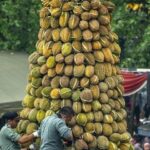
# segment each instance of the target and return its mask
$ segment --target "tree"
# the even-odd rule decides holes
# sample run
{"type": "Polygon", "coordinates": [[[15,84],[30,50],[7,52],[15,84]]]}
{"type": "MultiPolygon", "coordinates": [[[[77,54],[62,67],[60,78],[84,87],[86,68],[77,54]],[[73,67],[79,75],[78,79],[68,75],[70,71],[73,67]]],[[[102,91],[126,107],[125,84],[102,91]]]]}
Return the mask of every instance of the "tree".
{"type": "Polygon", "coordinates": [[[121,58],[121,66],[124,67],[142,67],[146,68],[150,67],[150,28],[149,23],[150,25],[150,20],[149,13],[150,15],[149,9],[149,5],[148,1],[138,1],[137,0],[138,4],[142,4],[141,8],[136,10],[128,9],[127,7],[128,3],[135,3],[134,1],[130,0],[126,1],[122,1],[114,0],[114,2],[116,5],[116,9],[113,14],[112,25],[113,29],[119,36],[120,41],[119,41],[122,48],[123,54],[121,58]]]}
{"type": "Polygon", "coordinates": [[[0,3],[0,15],[1,13],[0,20],[0,44],[1,50],[15,50],[22,51],[24,50],[29,52],[34,50],[35,45],[37,38],[37,34],[39,29],[39,25],[38,20],[39,20],[38,15],[38,11],[40,7],[40,0],[1,0],[0,3]]]}

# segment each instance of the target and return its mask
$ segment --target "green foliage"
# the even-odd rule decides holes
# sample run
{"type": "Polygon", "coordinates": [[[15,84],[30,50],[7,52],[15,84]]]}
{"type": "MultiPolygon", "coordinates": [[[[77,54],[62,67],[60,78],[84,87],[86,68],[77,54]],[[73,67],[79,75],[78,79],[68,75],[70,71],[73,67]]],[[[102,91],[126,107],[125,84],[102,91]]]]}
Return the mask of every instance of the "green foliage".
{"type": "MultiPolygon", "coordinates": [[[[132,11],[127,9],[126,7],[127,3],[124,1],[113,0],[116,5],[116,9],[113,14],[112,25],[114,31],[119,35],[120,43],[123,53],[121,61],[121,65],[122,67],[133,68],[139,68],[137,67],[145,68],[149,68],[150,66],[150,28],[149,23],[150,25],[150,19],[148,9],[150,6],[148,3],[143,3],[143,7],[141,10],[137,11],[132,11]]],[[[129,1],[132,2],[132,0],[129,1]]]]}
{"type": "Polygon", "coordinates": [[[12,50],[25,51],[30,52],[34,50],[36,39],[37,41],[37,34],[39,29],[39,25],[38,20],[39,20],[38,16],[38,12],[40,7],[40,0],[1,0],[0,3],[0,15],[1,13],[0,20],[0,46],[1,50],[12,50]]]}

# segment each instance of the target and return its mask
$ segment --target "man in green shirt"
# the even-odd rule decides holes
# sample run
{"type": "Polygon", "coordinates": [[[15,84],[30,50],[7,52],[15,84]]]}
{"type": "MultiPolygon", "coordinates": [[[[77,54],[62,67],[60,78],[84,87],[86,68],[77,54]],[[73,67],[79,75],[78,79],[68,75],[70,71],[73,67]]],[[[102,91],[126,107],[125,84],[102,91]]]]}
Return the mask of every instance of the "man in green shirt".
{"type": "Polygon", "coordinates": [[[73,137],[71,129],[68,126],[67,128],[66,122],[70,121],[74,115],[74,111],[69,107],[63,107],[58,113],[48,117],[43,120],[41,124],[40,128],[38,132],[40,137],[41,137],[41,145],[40,150],[64,150],[63,140],[72,141],[73,139],[73,137]]]}
{"type": "Polygon", "coordinates": [[[14,129],[16,128],[19,121],[19,117],[17,113],[15,112],[8,112],[4,114],[3,117],[5,119],[6,123],[1,129],[0,132],[0,150],[19,150],[21,149],[20,144],[23,144],[27,142],[31,141],[36,137],[35,133],[28,135],[24,135],[22,136],[15,131],[14,129]]]}

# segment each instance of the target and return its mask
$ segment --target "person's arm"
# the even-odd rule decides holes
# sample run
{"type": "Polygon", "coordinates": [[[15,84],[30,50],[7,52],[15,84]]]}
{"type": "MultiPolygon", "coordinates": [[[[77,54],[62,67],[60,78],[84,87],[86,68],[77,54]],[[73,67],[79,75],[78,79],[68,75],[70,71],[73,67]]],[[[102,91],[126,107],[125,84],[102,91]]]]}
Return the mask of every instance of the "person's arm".
{"type": "Polygon", "coordinates": [[[56,128],[58,131],[61,137],[67,140],[72,141],[73,139],[73,137],[71,129],[68,127],[67,126],[63,120],[58,120],[56,124],[56,128]]]}
{"type": "Polygon", "coordinates": [[[18,143],[23,144],[27,142],[31,141],[36,137],[32,134],[28,135],[26,134],[22,136],[20,136],[20,137],[17,141],[18,143]]]}
{"type": "Polygon", "coordinates": [[[35,133],[28,135],[27,134],[22,136],[12,129],[8,129],[8,127],[6,131],[5,129],[5,136],[10,140],[14,142],[19,142],[17,143],[23,144],[32,140],[36,137],[34,134],[35,133]]]}

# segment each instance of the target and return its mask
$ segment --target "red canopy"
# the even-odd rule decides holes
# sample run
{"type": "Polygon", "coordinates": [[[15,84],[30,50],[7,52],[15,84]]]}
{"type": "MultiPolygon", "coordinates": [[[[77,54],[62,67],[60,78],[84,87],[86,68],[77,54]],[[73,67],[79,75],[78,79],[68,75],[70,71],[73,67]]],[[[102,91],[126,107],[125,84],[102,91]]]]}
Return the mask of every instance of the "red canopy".
{"type": "Polygon", "coordinates": [[[135,72],[137,73],[134,72],[122,71],[122,73],[124,80],[123,87],[124,85],[125,92],[124,96],[132,95],[133,94],[137,92],[144,87],[147,82],[148,76],[148,74],[146,73],[139,73],[135,72]]]}

